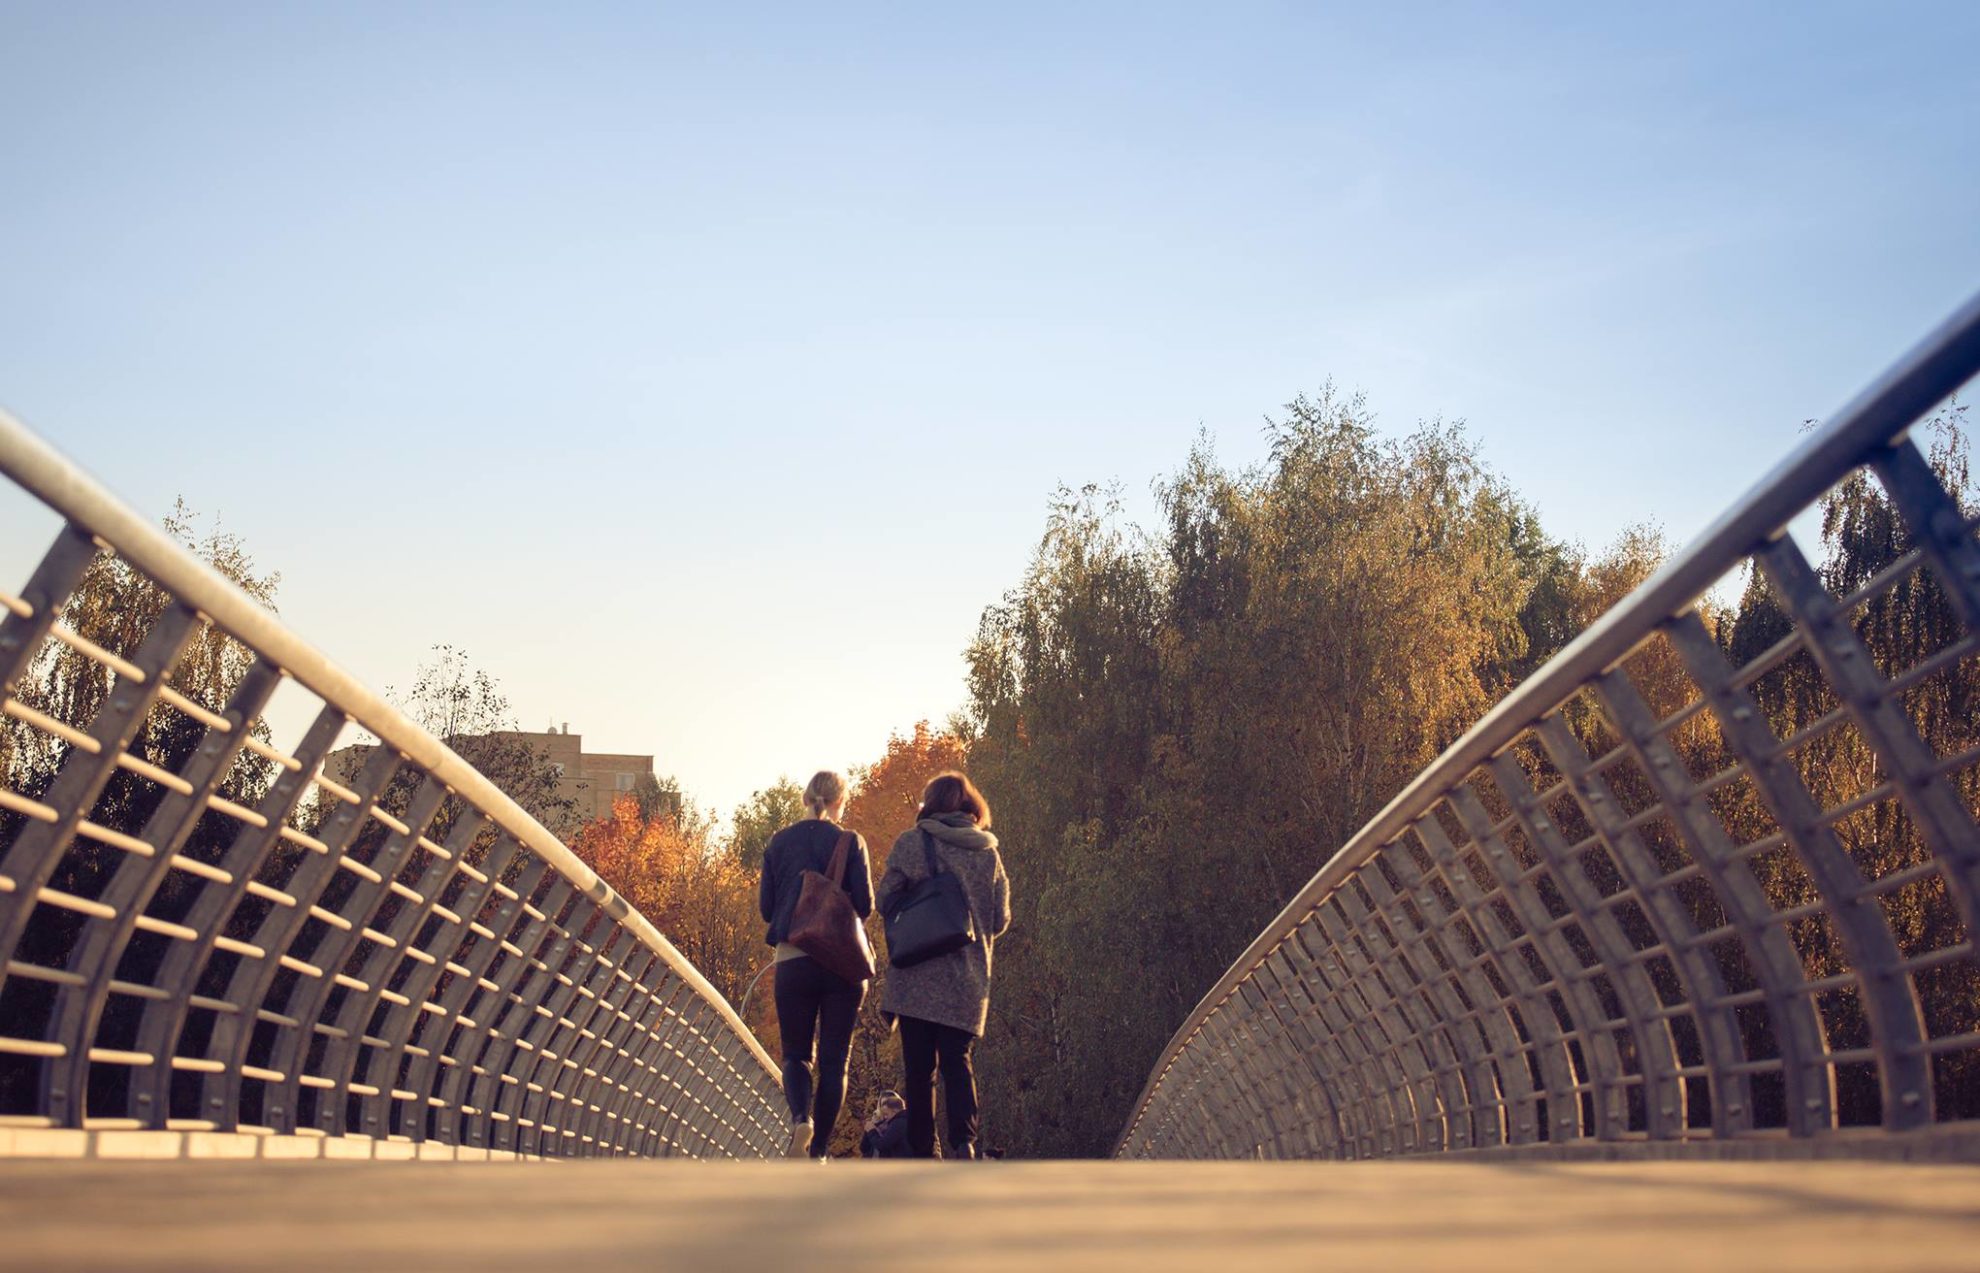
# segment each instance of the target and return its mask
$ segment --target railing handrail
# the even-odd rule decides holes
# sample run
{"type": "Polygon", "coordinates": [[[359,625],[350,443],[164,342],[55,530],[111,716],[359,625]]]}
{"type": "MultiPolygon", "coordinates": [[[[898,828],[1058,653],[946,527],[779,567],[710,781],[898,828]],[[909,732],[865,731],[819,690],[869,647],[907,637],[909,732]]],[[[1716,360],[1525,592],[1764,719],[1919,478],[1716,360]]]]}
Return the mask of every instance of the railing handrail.
{"type": "Polygon", "coordinates": [[[1654,633],[1665,618],[1693,604],[1757,545],[1784,533],[1788,521],[1860,465],[1871,448],[1899,439],[1921,415],[1959,389],[1980,362],[1980,295],[1975,295],[1833,416],[1753,486],[1695,540],[1531,675],[1424,769],[1316,872],[1209,990],[1164,1047],[1112,1152],[1122,1152],[1173,1060],[1203,1024],[1306,915],[1378,849],[1415,821],[1443,791],[1501,750],[1589,679],[1618,664],[1654,633]]]}
{"type": "Polygon", "coordinates": [[[714,1006],[766,1070],[776,1073],[775,1061],[729,1002],[646,917],[613,889],[559,839],[468,762],[342,668],[234,584],[164,533],[4,409],[0,409],[0,470],[74,525],[100,539],[178,598],[248,646],[486,814],[663,959],[681,980],[714,1006]]]}

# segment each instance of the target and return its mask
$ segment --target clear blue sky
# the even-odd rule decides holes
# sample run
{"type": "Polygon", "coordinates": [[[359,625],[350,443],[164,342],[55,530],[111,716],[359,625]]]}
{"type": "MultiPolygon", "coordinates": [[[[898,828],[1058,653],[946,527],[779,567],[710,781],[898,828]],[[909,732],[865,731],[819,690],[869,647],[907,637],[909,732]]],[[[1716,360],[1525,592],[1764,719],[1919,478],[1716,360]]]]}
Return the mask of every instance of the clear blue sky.
{"type": "MultiPolygon", "coordinates": [[[[568,720],[593,749],[644,751],[721,809],[778,775],[875,757],[890,730],[955,709],[976,616],[1019,577],[1054,483],[1120,479],[1138,512],[1202,426],[1236,463],[1257,457],[1259,417],[1327,379],[1366,391],[1386,428],[1460,417],[1556,532],[1599,547],[1629,522],[1655,518],[1681,540],[1980,282],[1980,6],[1895,4],[954,6],[0,4],[0,400],[148,513],[179,496],[222,517],[283,577],[283,614],[371,684],[404,683],[431,642],[460,644],[505,683],[525,724],[568,720]]],[[[0,517],[10,575],[44,529],[10,501],[0,517]]]]}

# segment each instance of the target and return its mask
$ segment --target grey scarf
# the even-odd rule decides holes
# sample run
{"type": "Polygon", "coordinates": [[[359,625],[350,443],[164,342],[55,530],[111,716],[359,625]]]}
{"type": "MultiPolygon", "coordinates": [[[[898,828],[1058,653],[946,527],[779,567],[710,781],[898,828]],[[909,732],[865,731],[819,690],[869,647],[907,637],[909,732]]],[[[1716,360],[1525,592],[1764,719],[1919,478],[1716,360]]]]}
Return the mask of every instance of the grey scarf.
{"type": "Polygon", "coordinates": [[[995,849],[999,843],[995,836],[976,827],[966,814],[954,813],[918,820],[917,827],[942,842],[966,849],[995,849]]]}

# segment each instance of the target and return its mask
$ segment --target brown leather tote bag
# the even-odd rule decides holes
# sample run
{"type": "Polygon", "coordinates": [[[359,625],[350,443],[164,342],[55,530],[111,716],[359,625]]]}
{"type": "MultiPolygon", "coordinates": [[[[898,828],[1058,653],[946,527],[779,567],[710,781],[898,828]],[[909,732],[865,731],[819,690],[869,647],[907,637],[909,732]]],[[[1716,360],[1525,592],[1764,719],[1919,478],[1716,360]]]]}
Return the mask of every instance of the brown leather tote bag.
{"type": "Polygon", "coordinates": [[[810,869],[801,874],[801,891],[794,912],[787,940],[827,969],[851,983],[860,983],[874,976],[875,961],[867,933],[843,885],[850,850],[855,838],[851,831],[841,831],[826,875],[810,869]]]}

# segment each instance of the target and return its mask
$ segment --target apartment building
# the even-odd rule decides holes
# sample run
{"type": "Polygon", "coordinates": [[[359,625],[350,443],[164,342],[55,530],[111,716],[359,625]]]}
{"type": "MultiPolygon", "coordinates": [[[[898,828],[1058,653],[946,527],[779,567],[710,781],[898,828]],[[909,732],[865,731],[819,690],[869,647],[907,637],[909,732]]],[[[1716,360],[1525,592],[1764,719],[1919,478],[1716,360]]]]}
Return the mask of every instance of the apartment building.
{"type": "MultiPolygon", "coordinates": [[[[543,732],[502,731],[494,737],[525,743],[551,766],[558,777],[558,796],[571,801],[572,811],[568,824],[549,828],[561,835],[571,831],[584,822],[610,814],[618,796],[633,793],[642,777],[655,778],[654,757],[650,754],[585,752],[582,735],[572,733],[567,722],[543,732]]],[[[325,772],[334,780],[348,784],[353,782],[371,754],[373,744],[358,744],[339,749],[327,758],[325,772]]]]}

